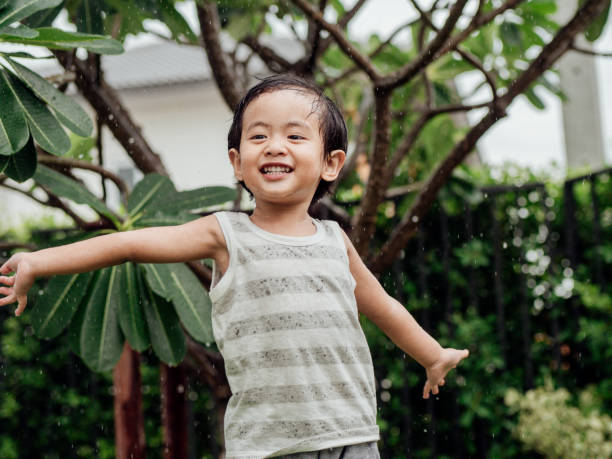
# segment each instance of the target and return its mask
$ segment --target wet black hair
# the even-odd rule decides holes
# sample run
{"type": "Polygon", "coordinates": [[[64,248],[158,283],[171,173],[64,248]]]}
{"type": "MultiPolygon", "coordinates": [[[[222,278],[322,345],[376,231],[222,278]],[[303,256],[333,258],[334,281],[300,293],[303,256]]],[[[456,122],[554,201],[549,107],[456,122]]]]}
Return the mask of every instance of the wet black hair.
{"type": "MultiPolygon", "coordinates": [[[[319,128],[323,142],[324,158],[328,157],[333,150],[347,150],[347,129],[343,116],[334,102],[323,93],[322,89],[312,82],[291,74],[278,74],[263,79],[249,90],[237,105],[234,112],[233,121],[228,134],[228,150],[233,148],[239,151],[242,131],[242,124],[244,112],[247,106],[260,95],[278,90],[294,89],[314,96],[313,110],[319,113],[319,128]]],[[[311,204],[315,203],[328,192],[333,182],[321,179],[313,197],[311,204]]],[[[247,188],[243,181],[238,182],[253,196],[251,191],[247,188]]]]}

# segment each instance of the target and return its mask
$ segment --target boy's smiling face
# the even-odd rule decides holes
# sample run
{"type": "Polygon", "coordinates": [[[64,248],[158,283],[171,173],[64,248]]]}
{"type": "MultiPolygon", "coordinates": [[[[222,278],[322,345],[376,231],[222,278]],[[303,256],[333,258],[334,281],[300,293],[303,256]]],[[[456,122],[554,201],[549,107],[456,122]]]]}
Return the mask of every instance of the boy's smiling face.
{"type": "Polygon", "coordinates": [[[324,143],[320,130],[319,117],[313,94],[297,89],[284,89],[263,93],[249,103],[244,111],[239,153],[235,148],[229,151],[236,178],[243,181],[253,194],[257,202],[269,201],[278,204],[287,204],[310,203],[320,179],[333,181],[339,173],[345,158],[345,153],[340,150],[332,151],[326,158],[323,151],[324,143]]]}

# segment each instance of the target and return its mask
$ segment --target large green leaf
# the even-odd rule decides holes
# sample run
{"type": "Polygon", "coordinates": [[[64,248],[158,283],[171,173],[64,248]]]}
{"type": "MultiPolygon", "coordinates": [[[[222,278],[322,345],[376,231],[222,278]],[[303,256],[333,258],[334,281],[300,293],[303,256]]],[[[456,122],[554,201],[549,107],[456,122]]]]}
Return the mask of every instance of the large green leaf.
{"type": "Polygon", "coordinates": [[[62,3],[62,0],[9,0],[7,4],[0,12],[0,27],[20,21],[37,12],[48,8],[52,8],[62,3]]]}
{"type": "Polygon", "coordinates": [[[117,310],[117,298],[113,294],[116,290],[116,285],[119,281],[117,265],[112,267],[103,269],[85,306],[84,314],[79,343],[82,358],[88,367],[95,371],[101,372],[111,370],[119,360],[123,349],[124,339],[119,326],[117,310]]]}
{"type": "Polygon", "coordinates": [[[119,266],[119,271],[120,283],[117,284],[118,292],[117,291],[118,304],[119,322],[122,330],[132,348],[139,352],[146,350],[150,344],[150,340],[143,307],[144,303],[142,281],[142,277],[137,266],[129,262],[119,266]]]}
{"type": "Polygon", "coordinates": [[[144,310],[150,334],[152,346],[155,353],[162,361],[171,366],[174,366],[181,362],[186,353],[186,341],[177,316],[171,304],[164,299],[154,294],[150,288],[145,289],[148,302],[144,310]]]}
{"type": "Polygon", "coordinates": [[[146,175],[137,183],[128,199],[128,211],[130,216],[133,217],[142,212],[144,212],[160,197],[176,194],[174,186],[169,178],[158,174],[152,173],[146,175]]]}
{"type": "Polygon", "coordinates": [[[42,59],[52,59],[55,57],[51,55],[41,56],[35,56],[29,53],[21,51],[16,51],[18,52],[0,52],[0,55],[15,58],[37,59],[39,60],[42,59]]]}
{"type": "Polygon", "coordinates": [[[200,218],[199,215],[186,212],[182,212],[177,214],[168,214],[156,213],[152,215],[142,217],[135,221],[134,226],[144,228],[154,226],[169,226],[180,225],[200,218]]]}
{"type": "Polygon", "coordinates": [[[35,97],[28,88],[23,85],[16,77],[10,74],[3,69],[0,69],[0,78],[3,78],[18,101],[21,108],[25,113],[30,131],[36,142],[45,150],[56,155],[61,155],[68,151],[70,147],[70,141],[68,136],[57,120],[51,113],[44,104],[35,97]]]}
{"type": "Polygon", "coordinates": [[[99,35],[81,34],[83,33],[65,31],[51,27],[42,27],[36,29],[39,33],[38,37],[29,39],[8,37],[3,41],[19,43],[24,45],[41,46],[52,49],[69,50],[76,48],[84,48],[91,52],[101,54],[120,54],[124,51],[120,42],[111,38],[99,35]]]}
{"type": "Polygon", "coordinates": [[[33,28],[46,27],[50,27],[55,19],[63,8],[64,6],[63,2],[58,5],[58,6],[39,11],[28,17],[21,22],[29,27],[33,28]]]}
{"type": "Polygon", "coordinates": [[[43,338],[53,338],[63,331],[70,322],[83,298],[87,290],[89,283],[93,277],[93,272],[86,273],[61,275],[53,277],[45,288],[43,294],[36,302],[36,306],[32,312],[32,326],[37,336],[43,338]]]}
{"type": "MultiPolygon", "coordinates": [[[[68,343],[71,350],[77,355],[82,357],[80,345],[80,338],[85,314],[86,306],[101,274],[101,270],[92,271],[92,278],[85,293],[84,297],[71,320],[68,327],[67,333],[68,343]]],[[[82,232],[79,237],[80,239],[84,238],[82,232]]],[[[86,233],[87,236],[92,233],[86,233]]]]}
{"type": "Polygon", "coordinates": [[[88,137],[93,131],[93,122],[87,114],[78,103],[58,90],[51,84],[37,74],[26,67],[11,59],[7,58],[15,73],[39,98],[48,104],[53,108],[61,122],[75,133],[82,137],[88,137]]]}
{"type": "Polygon", "coordinates": [[[112,212],[107,208],[103,202],[80,184],[66,176],[55,171],[41,164],[38,167],[34,176],[34,180],[38,183],[48,188],[56,195],[70,199],[77,203],[89,205],[100,214],[108,217],[117,223],[116,218],[112,212]]]}
{"type": "Polygon", "coordinates": [[[33,176],[35,172],[37,164],[37,156],[34,144],[31,137],[24,147],[20,151],[13,155],[9,156],[1,156],[7,160],[4,170],[5,174],[12,179],[20,183],[23,182],[33,176]]]}
{"type": "Polygon", "coordinates": [[[236,190],[232,188],[220,186],[211,186],[180,192],[170,195],[162,196],[151,205],[150,210],[159,211],[166,213],[172,213],[184,210],[191,210],[200,209],[234,200],[236,196],[236,190]]]}
{"type": "Polygon", "coordinates": [[[0,173],[3,173],[9,162],[9,156],[0,155],[0,173]]]}
{"type": "Polygon", "coordinates": [[[158,295],[168,300],[171,300],[170,292],[167,287],[169,281],[163,276],[166,276],[168,271],[164,264],[144,264],[141,266],[145,269],[146,275],[146,280],[148,287],[154,291],[158,295]]]}
{"type": "Polygon", "coordinates": [[[25,114],[18,101],[15,95],[11,90],[5,78],[0,74],[0,110],[0,155],[10,155],[22,149],[28,140],[29,136],[29,132],[25,114]]]}
{"type": "Polygon", "coordinates": [[[184,263],[170,263],[168,264],[144,264],[147,274],[147,280],[150,287],[159,295],[173,303],[182,323],[193,338],[203,343],[208,343],[214,340],[211,321],[211,304],[208,294],[198,279],[184,263]]]}
{"type": "Polygon", "coordinates": [[[33,38],[37,37],[39,33],[35,30],[28,27],[20,23],[17,27],[13,27],[9,26],[0,27],[0,41],[4,38],[16,37],[25,38],[33,38]]]}
{"type": "MultiPolygon", "coordinates": [[[[86,307],[86,301],[85,304],[81,304],[78,308],[71,321],[69,325],[67,334],[68,336],[68,341],[70,349],[77,355],[82,357],[81,347],[80,346],[80,339],[82,327],[83,325],[86,307]]],[[[95,272],[93,281],[91,282],[95,285],[97,277],[99,277],[99,273],[95,272]]],[[[90,295],[86,295],[88,299],[90,295]]]]}

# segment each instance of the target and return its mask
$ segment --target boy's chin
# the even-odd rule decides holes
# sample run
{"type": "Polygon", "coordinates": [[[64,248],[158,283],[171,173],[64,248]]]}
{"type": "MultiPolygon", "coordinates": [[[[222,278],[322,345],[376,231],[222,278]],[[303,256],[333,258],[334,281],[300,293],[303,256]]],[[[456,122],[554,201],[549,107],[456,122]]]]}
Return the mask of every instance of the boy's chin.
{"type": "Polygon", "coordinates": [[[289,190],[280,190],[268,190],[257,193],[254,194],[255,201],[261,203],[265,202],[278,205],[284,206],[299,205],[304,203],[309,204],[313,196],[309,196],[305,193],[296,193],[289,190]]]}

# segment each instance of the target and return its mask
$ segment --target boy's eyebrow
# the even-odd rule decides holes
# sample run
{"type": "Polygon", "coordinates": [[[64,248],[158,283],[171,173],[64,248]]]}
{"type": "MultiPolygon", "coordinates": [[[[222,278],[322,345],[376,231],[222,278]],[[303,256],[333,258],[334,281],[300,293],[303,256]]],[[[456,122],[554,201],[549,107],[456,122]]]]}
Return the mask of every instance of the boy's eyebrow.
{"type": "Polygon", "coordinates": [[[263,127],[267,127],[271,126],[269,124],[262,121],[256,121],[248,125],[246,129],[247,131],[255,127],[259,127],[259,126],[263,127]]]}
{"type": "MultiPolygon", "coordinates": [[[[306,123],[302,121],[298,120],[291,120],[286,123],[285,124],[286,127],[294,127],[294,126],[306,128],[310,128],[310,126],[306,123]]],[[[248,125],[246,129],[246,131],[248,131],[253,128],[258,127],[270,128],[270,124],[266,123],[263,121],[254,121],[254,122],[248,125]]]]}

